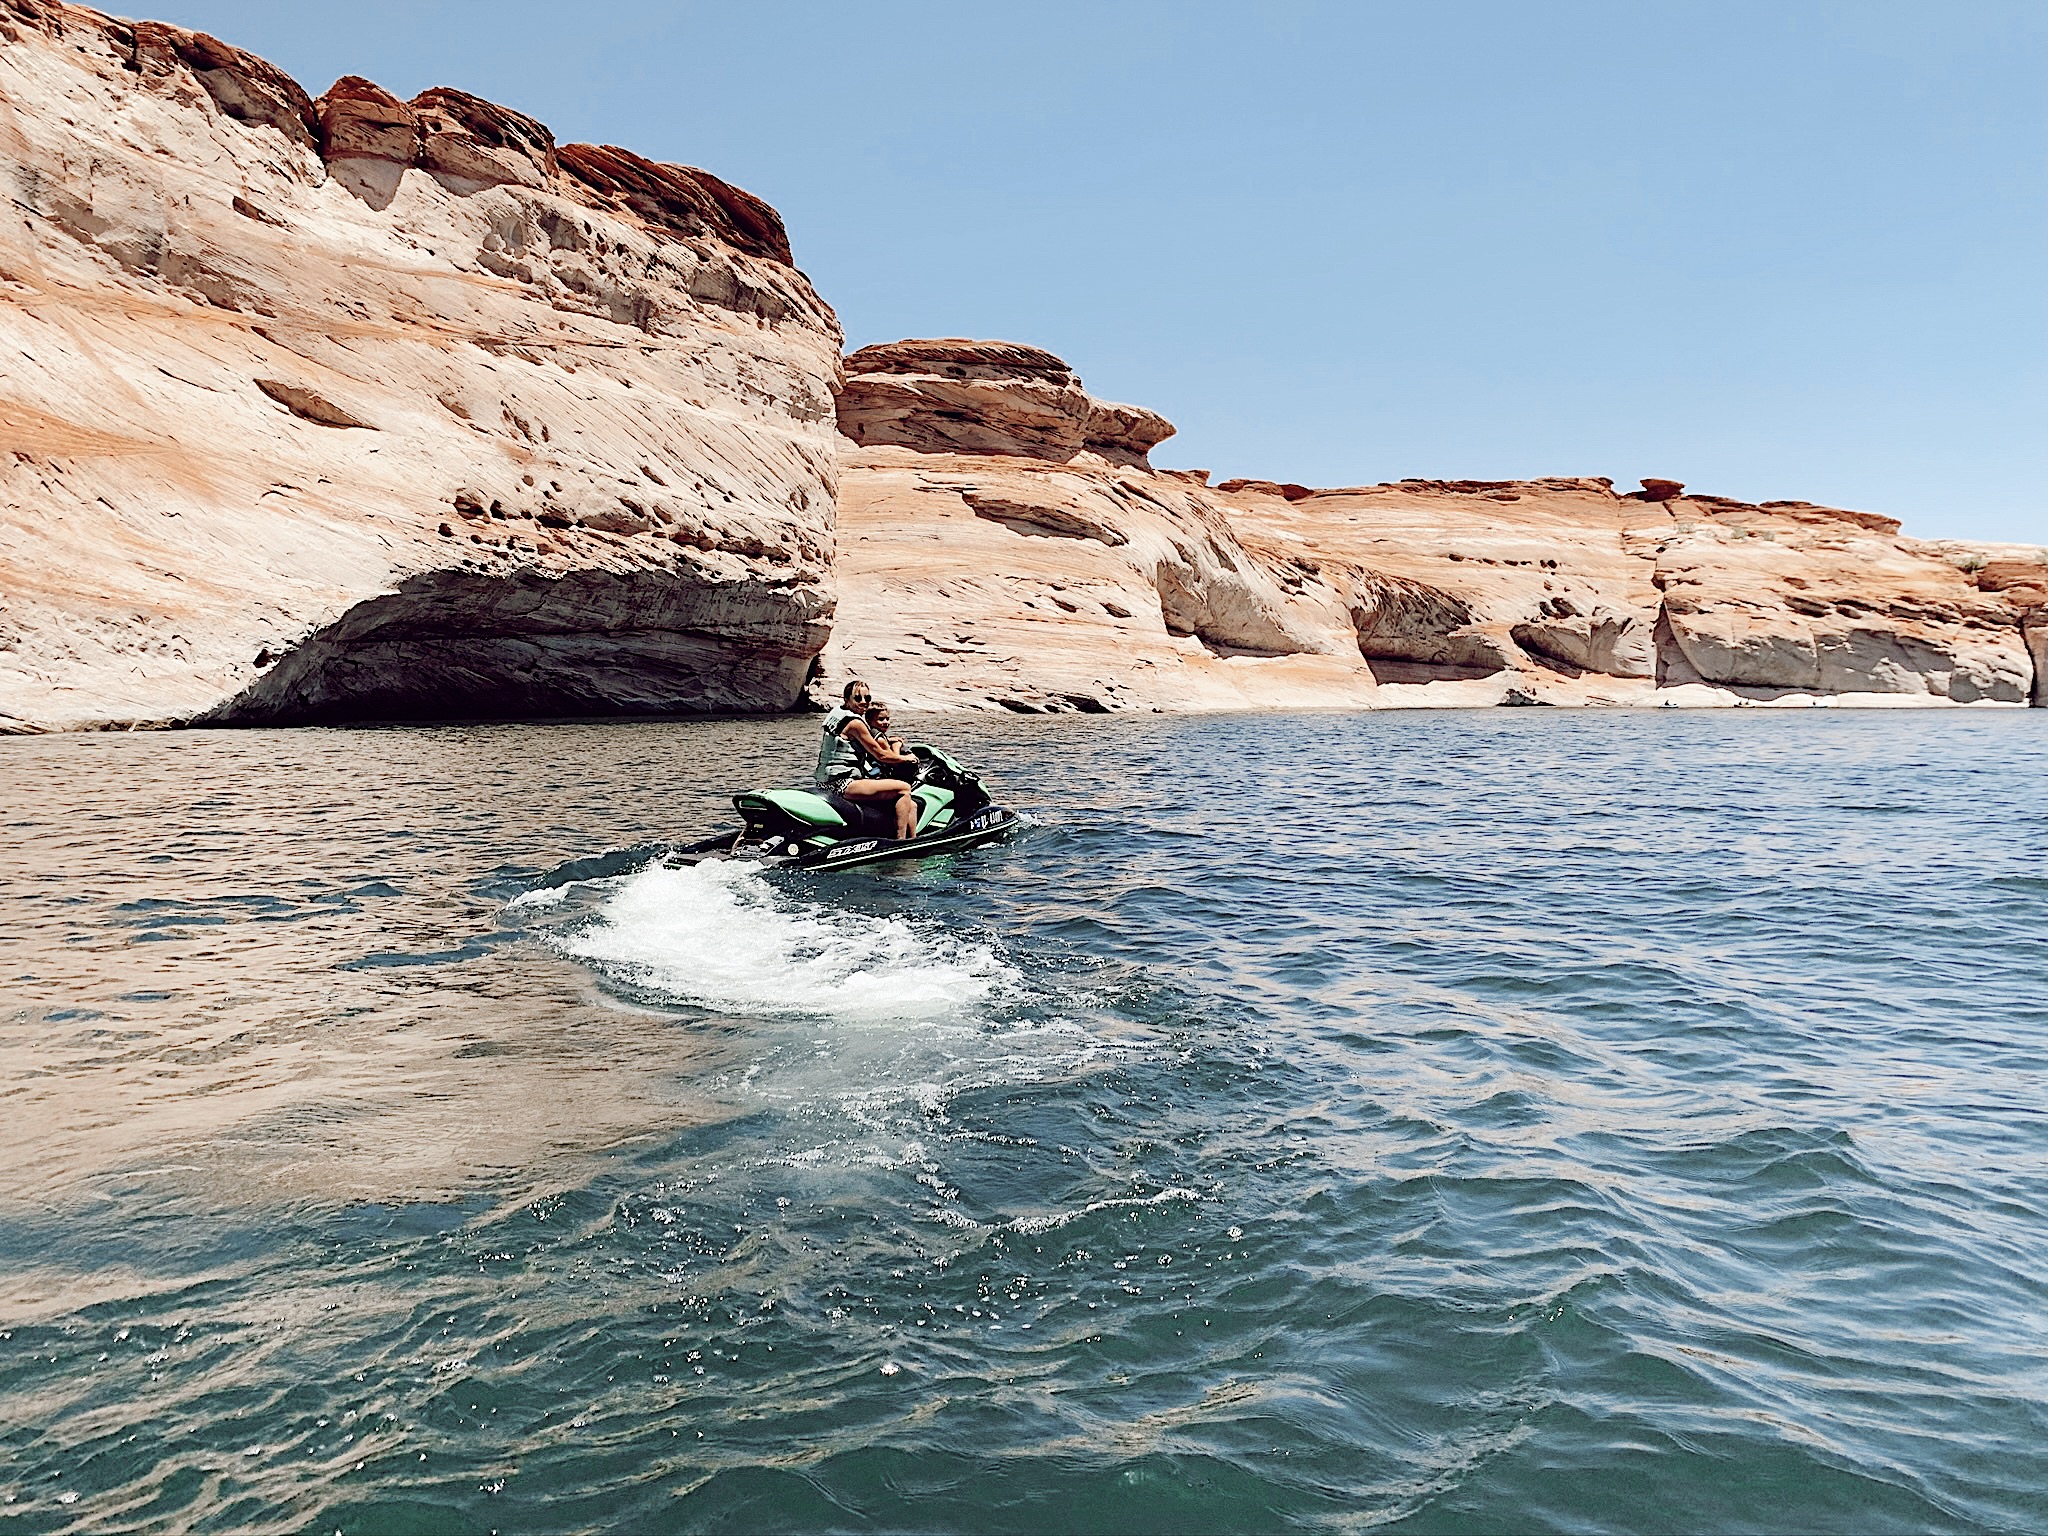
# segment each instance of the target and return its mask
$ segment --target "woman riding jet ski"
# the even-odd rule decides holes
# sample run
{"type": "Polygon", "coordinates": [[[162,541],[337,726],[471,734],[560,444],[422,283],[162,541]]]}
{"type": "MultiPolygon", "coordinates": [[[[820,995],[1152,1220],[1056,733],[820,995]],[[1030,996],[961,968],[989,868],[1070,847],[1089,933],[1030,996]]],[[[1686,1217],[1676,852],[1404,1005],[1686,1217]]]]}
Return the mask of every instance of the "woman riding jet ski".
{"type": "Polygon", "coordinates": [[[915,762],[904,758],[872,732],[864,715],[873,699],[868,685],[857,679],[847,682],[842,692],[842,705],[830,710],[825,719],[814,778],[821,794],[851,801],[858,807],[887,802],[892,806],[896,839],[913,840],[917,833],[917,812],[913,802],[911,781],[870,769],[903,767],[914,772],[915,762]]]}
{"type": "MultiPolygon", "coordinates": [[[[779,789],[744,792],[732,798],[745,823],[738,834],[725,834],[675,851],[671,858],[691,864],[706,858],[736,858],[802,867],[840,867],[952,852],[992,840],[1016,827],[1018,816],[993,804],[978,778],[944,752],[921,743],[903,744],[878,736],[852,708],[841,707],[827,714],[814,789],[779,789]]],[[[868,703],[869,689],[856,681],[843,690],[843,704],[868,703]]]]}

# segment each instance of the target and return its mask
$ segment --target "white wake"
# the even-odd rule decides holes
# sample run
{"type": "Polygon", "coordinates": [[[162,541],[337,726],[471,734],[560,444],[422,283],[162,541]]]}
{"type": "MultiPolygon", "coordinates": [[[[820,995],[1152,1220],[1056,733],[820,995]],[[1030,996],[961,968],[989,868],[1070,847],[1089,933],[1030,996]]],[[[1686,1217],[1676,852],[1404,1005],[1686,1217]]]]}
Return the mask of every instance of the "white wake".
{"type": "Polygon", "coordinates": [[[609,888],[593,922],[553,940],[562,951],[665,998],[707,1007],[773,1014],[809,1014],[871,1019],[938,1017],[958,1013],[1021,981],[1020,975],[987,947],[920,930],[902,919],[870,916],[789,898],[774,891],[754,864],[717,861],[684,868],[655,866],[601,884],[609,888]]]}

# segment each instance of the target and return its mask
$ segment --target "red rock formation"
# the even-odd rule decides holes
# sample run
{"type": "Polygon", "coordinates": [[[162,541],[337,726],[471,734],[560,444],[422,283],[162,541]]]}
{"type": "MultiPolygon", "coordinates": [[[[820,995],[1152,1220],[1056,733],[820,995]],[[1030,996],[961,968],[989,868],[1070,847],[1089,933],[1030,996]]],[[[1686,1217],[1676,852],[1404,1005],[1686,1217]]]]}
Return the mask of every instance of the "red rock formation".
{"type": "Polygon", "coordinates": [[[616,146],[562,145],[557,155],[564,175],[576,184],[580,198],[594,205],[633,215],[652,231],[687,236],[710,235],[741,251],[789,266],[793,259],[781,219],[769,205],[703,170],[654,162],[616,146]]]}
{"type": "Polygon", "coordinates": [[[112,44],[128,67],[137,73],[145,87],[190,101],[189,83],[197,82],[221,113],[243,123],[274,128],[289,141],[310,148],[317,139],[317,123],[310,98],[297,81],[267,61],[204,34],[158,22],[128,23],[55,0],[8,0],[21,20],[52,38],[95,31],[112,44]]]}
{"type": "Polygon", "coordinates": [[[1083,429],[1083,448],[1118,463],[1144,465],[1151,450],[1175,432],[1173,425],[1157,414],[1133,405],[1091,399],[1089,413],[1083,429]]]}
{"type": "Polygon", "coordinates": [[[1290,501],[1302,500],[1316,493],[1310,488],[1293,482],[1283,483],[1257,479],[1236,478],[1220,482],[1215,489],[1225,493],[1247,493],[1277,496],[1290,501]]]}
{"type": "Polygon", "coordinates": [[[1026,454],[959,454],[847,442],[842,459],[838,563],[840,606],[819,686],[823,694],[857,673],[893,702],[918,707],[999,707],[1022,712],[1356,706],[1370,702],[1374,679],[1358,659],[1346,615],[1330,605],[1296,601],[1285,582],[1299,574],[1255,557],[1237,537],[1221,499],[1188,481],[1093,457],[1059,461],[1026,454]]]}
{"type": "Polygon", "coordinates": [[[1978,590],[2003,594],[2010,603],[2028,610],[2048,604],[2048,564],[2039,559],[2008,559],[1988,559],[1974,570],[1973,579],[1978,590]]]}
{"type": "Polygon", "coordinates": [[[330,170],[361,198],[380,208],[387,206],[405,169],[420,168],[449,190],[465,196],[488,187],[511,184],[537,189],[562,187],[552,132],[534,119],[452,88],[438,87],[421,93],[408,104],[361,76],[343,76],[314,103],[322,155],[330,170]]]}
{"type": "Polygon", "coordinates": [[[1252,525],[1290,533],[1313,548],[1328,572],[1346,564],[1423,583],[1466,604],[1472,617],[1451,628],[1396,627],[1400,643],[1390,647],[1384,628],[1361,625],[1361,645],[1384,681],[1421,680],[1417,662],[1453,680],[1477,666],[1568,676],[1653,679],[1661,689],[1703,684],[1749,700],[1883,695],[1965,703],[2026,701],[2031,674],[2014,605],[1979,599],[1947,547],[1899,538],[1896,519],[1796,502],[1753,505],[1717,497],[1617,498],[1605,479],[1552,479],[1509,484],[1420,482],[1317,494],[1283,515],[1271,500],[1246,502],[1252,525]]]}
{"type": "Polygon", "coordinates": [[[1974,568],[1974,582],[1981,591],[1996,593],[2020,615],[2022,634],[2030,654],[2034,671],[2031,700],[2036,707],[2048,707],[2048,551],[2033,549],[2011,550],[2003,557],[1985,557],[1968,548],[1957,559],[1958,566],[1967,572],[1974,568]]]}
{"type": "Polygon", "coordinates": [[[1047,351],[1014,343],[943,338],[870,345],[845,359],[846,382],[837,406],[840,431],[864,446],[896,445],[922,450],[1023,456],[1065,462],[1084,452],[1113,463],[1143,465],[1150,450],[1175,430],[1164,418],[1139,407],[1093,400],[1069,365],[1047,351]]]}
{"type": "Polygon", "coordinates": [[[1945,547],[1897,537],[1897,523],[1797,503],[1750,506],[1725,500],[1699,504],[1706,517],[1679,523],[1655,550],[1666,644],[1662,675],[1670,682],[1699,681],[1747,689],[1830,694],[1857,692],[1934,696],[1958,702],[2024,702],[2030,693],[2033,667],[2025,648],[2017,606],[1983,594],[1945,547]]]}
{"type": "Polygon", "coordinates": [[[1059,357],[1015,342],[907,340],[839,356],[837,322],[798,272],[774,210],[711,174],[607,146],[561,145],[534,119],[447,87],[404,101],[352,75],[315,101],[275,66],[202,34],[47,0],[0,0],[0,358],[0,471],[0,730],[117,723],[787,707],[826,641],[835,566],[843,593],[826,672],[861,671],[901,703],[1092,709],[1525,702],[2048,702],[2048,553],[1907,539],[1892,518],[1789,501],[1747,505],[1651,478],[1624,497],[1607,480],[1425,481],[1334,489],[1150,468],[1148,452],[1174,429],[1155,412],[1094,399],[1059,357]]]}
{"type": "MultiPolygon", "coordinates": [[[[538,188],[558,185],[558,163],[553,135],[543,124],[523,114],[452,88],[438,86],[419,93],[411,103],[421,135],[418,164],[426,171],[463,192],[506,183],[538,188]]],[[[788,261],[786,243],[777,259],[788,261]]]]}
{"type": "Polygon", "coordinates": [[[350,75],[341,77],[314,104],[321,156],[329,163],[345,159],[369,159],[407,167],[418,164],[421,135],[417,116],[410,106],[365,78],[350,75]]]}

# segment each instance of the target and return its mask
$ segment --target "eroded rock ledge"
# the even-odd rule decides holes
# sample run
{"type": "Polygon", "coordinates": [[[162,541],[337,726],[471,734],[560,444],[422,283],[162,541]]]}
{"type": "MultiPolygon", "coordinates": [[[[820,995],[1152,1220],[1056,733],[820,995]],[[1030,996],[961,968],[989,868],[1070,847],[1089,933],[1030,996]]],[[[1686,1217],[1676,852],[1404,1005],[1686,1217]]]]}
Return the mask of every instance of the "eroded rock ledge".
{"type": "Polygon", "coordinates": [[[1096,400],[1086,393],[1077,374],[1064,361],[1041,349],[1010,343],[944,338],[863,347],[845,359],[846,383],[836,406],[840,430],[853,441],[867,446],[898,445],[932,453],[1019,455],[1063,462],[1084,450],[1117,463],[1149,468],[1148,451],[1175,431],[1165,419],[1139,407],[1096,400]]]}
{"type": "Polygon", "coordinates": [[[42,0],[0,3],[0,524],[0,731],[116,724],[786,708],[798,698],[830,616],[839,325],[797,270],[775,211],[711,174],[605,146],[561,145],[533,118],[447,87],[402,101],[366,80],[345,77],[316,100],[274,65],[202,34],[42,0]]]}
{"type": "Polygon", "coordinates": [[[902,342],[853,353],[841,403],[840,606],[819,692],[858,672],[890,698],[915,707],[1001,707],[1019,711],[1494,704],[2043,703],[2048,643],[2048,550],[1910,540],[1891,518],[1798,502],[1737,503],[1655,479],[1624,495],[1603,478],[1400,483],[1334,489],[1152,469],[1144,453],[1173,429],[1147,411],[1140,433],[1114,437],[1088,425],[1134,409],[1093,403],[1067,365],[1033,347],[954,340],[902,342]]]}

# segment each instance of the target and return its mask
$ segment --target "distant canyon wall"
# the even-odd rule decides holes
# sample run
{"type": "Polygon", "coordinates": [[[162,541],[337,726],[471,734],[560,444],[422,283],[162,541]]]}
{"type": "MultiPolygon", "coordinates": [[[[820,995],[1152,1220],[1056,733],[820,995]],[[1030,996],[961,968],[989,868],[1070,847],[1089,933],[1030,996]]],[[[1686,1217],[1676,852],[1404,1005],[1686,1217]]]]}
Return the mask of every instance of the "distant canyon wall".
{"type": "Polygon", "coordinates": [[[710,174],[595,145],[560,145],[533,119],[451,89],[404,100],[351,77],[315,100],[274,65],[203,35],[42,0],[0,0],[0,729],[377,717],[637,713],[790,707],[829,631],[840,333],[836,319],[797,270],[775,211],[710,174]]]}
{"type": "Polygon", "coordinates": [[[1061,358],[1028,344],[947,338],[842,350],[838,320],[798,270],[776,211],[712,174],[606,146],[560,144],[533,118],[448,87],[405,100],[351,75],[315,98],[266,61],[202,34],[45,0],[0,5],[0,732],[167,725],[780,710],[828,696],[856,672],[905,706],[1107,711],[1489,704],[2042,703],[2048,670],[2048,555],[2034,548],[1912,541],[1890,519],[1791,502],[1743,505],[1657,481],[1624,495],[1600,478],[1320,488],[1153,469],[1149,455],[1174,429],[1153,410],[1096,399],[1061,358]]]}
{"type": "Polygon", "coordinates": [[[1095,401],[1057,357],[1015,344],[944,339],[867,348],[852,355],[840,404],[839,609],[819,691],[858,673],[889,698],[915,707],[992,706],[1023,712],[1516,704],[2042,704],[2048,667],[2048,550],[1909,539],[1891,518],[1794,502],[1738,503],[1658,480],[1622,495],[1604,478],[1399,483],[1332,490],[1151,468],[1147,452],[1173,430],[1153,412],[1095,401]]]}

